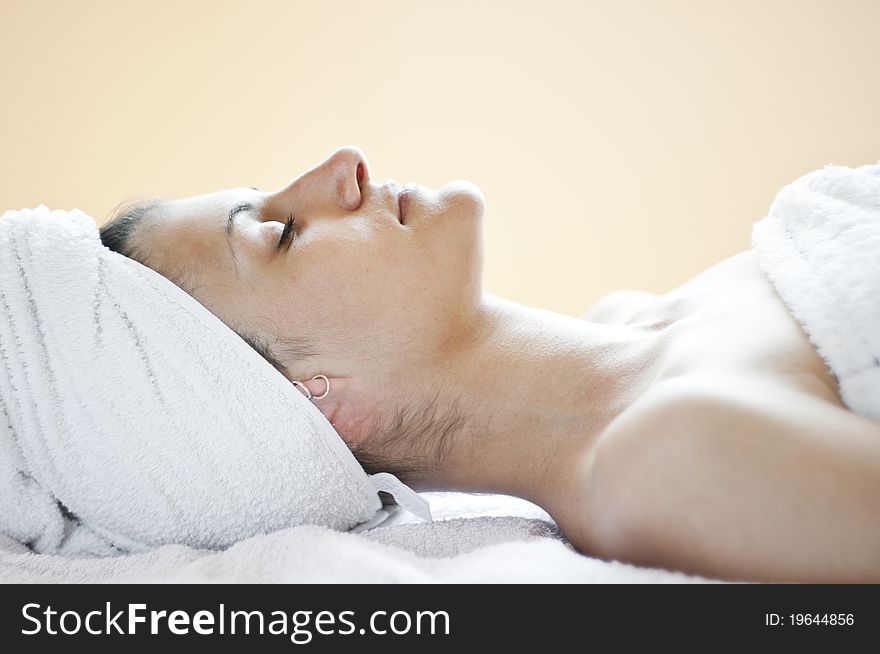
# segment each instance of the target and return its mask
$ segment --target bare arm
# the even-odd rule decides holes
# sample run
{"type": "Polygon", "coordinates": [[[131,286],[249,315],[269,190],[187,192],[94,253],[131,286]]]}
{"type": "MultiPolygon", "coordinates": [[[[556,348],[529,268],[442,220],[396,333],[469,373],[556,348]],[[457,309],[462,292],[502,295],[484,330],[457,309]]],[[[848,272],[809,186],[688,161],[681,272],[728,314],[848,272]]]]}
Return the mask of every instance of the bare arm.
{"type": "Polygon", "coordinates": [[[880,424],[797,390],[764,378],[720,378],[682,383],[666,383],[602,436],[590,461],[588,527],[582,545],[600,556],[683,570],[712,577],[751,580],[819,582],[880,582],[880,424]]]}

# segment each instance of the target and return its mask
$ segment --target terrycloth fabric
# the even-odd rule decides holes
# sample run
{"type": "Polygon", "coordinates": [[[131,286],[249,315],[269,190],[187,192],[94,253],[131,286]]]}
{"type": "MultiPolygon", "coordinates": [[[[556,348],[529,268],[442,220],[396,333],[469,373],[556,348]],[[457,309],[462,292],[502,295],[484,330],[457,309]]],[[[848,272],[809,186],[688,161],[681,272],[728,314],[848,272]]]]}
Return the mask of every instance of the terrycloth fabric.
{"type": "Polygon", "coordinates": [[[109,555],[142,551],[167,543],[217,550],[254,535],[307,523],[344,531],[375,518],[383,510],[378,490],[389,491],[428,519],[427,503],[389,474],[368,476],[318,409],[229,328],[184,291],[154,271],[102,246],[95,222],[81,211],[51,211],[44,206],[0,215],[0,532],[38,553],[109,555]]]}
{"type": "Polygon", "coordinates": [[[0,583],[182,582],[187,583],[673,583],[700,583],[706,579],[669,571],[601,560],[576,553],[562,538],[549,517],[537,507],[517,498],[490,495],[477,497],[461,493],[425,493],[438,519],[428,523],[414,521],[379,527],[360,534],[334,532],[324,527],[300,526],[246,539],[220,553],[170,545],[147,552],[116,557],[74,559],[52,555],[37,555],[0,537],[0,583]]]}
{"type": "Polygon", "coordinates": [[[760,266],[838,379],[842,399],[852,411],[880,420],[880,163],[854,168],[830,165],[791,182],[776,195],[767,217],[754,224],[752,238],[760,266]]]}

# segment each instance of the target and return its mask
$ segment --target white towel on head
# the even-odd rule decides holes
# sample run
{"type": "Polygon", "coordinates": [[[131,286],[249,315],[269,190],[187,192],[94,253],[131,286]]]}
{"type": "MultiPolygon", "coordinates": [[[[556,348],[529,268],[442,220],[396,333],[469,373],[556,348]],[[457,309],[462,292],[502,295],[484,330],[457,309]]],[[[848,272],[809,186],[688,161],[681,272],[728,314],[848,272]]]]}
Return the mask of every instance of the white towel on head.
{"type": "Polygon", "coordinates": [[[752,238],[760,266],[837,378],[842,399],[852,411],[880,420],[880,167],[879,163],[856,168],[828,165],[791,182],[777,194],[766,217],[754,224],[752,238]]]}
{"type": "Polygon", "coordinates": [[[0,215],[0,531],[38,552],[101,555],[145,550],[168,542],[218,550],[250,536],[306,523],[344,530],[375,520],[384,511],[377,491],[387,491],[409,510],[430,520],[427,502],[388,473],[368,476],[319,410],[228,327],[184,291],[154,271],[102,246],[95,222],[80,210],[50,211],[44,206],[0,215]]]}

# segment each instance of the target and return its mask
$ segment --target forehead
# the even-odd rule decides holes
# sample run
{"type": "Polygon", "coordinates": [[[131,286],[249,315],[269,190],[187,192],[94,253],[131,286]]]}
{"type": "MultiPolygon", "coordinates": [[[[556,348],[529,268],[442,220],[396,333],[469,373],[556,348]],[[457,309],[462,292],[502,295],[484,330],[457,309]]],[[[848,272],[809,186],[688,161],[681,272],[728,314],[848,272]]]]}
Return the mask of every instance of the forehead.
{"type": "Polygon", "coordinates": [[[247,200],[248,194],[254,194],[248,189],[232,189],[167,201],[148,232],[147,247],[156,257],[162,273],[172,273],[185,267],[191,272],[204,271],[215,274],[232,267],[231,257],[225,229],[228,212],[235,206],[247,200]]]}
{"type": "Polygon", "coordinates": [[[167,217],[169,221],[183,225],[191,223],[197,226],[203,226],[224,227],[226,216],[231,208],[236,204],[248,199],[248,195],[253,195],[253,191],[246,189],[229,189],[195,196],[181,198],[169,201],[166,205],[167,217]]]}

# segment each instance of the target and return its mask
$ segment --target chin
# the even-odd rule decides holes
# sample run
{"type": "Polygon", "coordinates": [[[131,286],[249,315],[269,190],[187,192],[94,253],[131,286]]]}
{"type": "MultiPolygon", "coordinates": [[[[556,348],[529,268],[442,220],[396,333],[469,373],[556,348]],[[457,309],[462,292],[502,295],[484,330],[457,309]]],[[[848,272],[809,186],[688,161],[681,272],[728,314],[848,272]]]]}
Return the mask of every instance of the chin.
{"type": "Polygon", "coordinates": [[[481,219],[485,209],[485,197],[480,188],[472,182],[467,180],[455,180],[440,188],[437,192],[439,200],[450,210],[470,216],[475,220],[481,219]]]}

